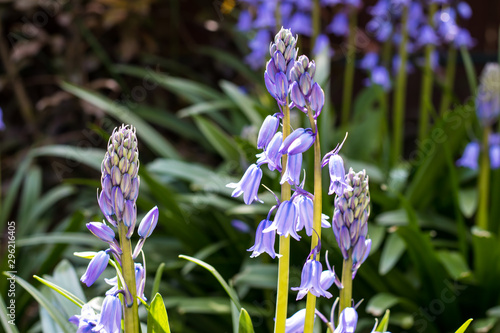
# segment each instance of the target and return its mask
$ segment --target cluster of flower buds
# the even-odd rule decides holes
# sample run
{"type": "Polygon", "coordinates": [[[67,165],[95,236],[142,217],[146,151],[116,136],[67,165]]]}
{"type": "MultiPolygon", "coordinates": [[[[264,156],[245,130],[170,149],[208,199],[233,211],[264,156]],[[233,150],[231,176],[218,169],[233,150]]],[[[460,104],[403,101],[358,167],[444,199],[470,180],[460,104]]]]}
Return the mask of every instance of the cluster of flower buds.
{"type": "MultiPolygon", "coordinates": [[[[108,148],[101,166],[102,173],[101,178],[102,190],[98,197],[99,206],[107,222],[93,222],[87,223],[87,227],[92,234],[109,245],[108,249],[97,252],[90,262],[85,273],[81,278],[81,282],[89,286],[93,285],[106,268],[112,256],[117,264],[121,266],[123,251],[112,227],[117,228],[124,226],[127,230],[125,237],[128,242],[134,231],[137,218],[136,202],[139,189],[139,181],[138,172],[139,166],[137,142],[135,128],[128,126],[122,126],[115,130],[108,141],[108,148]]],[[[98,317],[88,305],[83,306],[81,315],[71,317],[70,321],[78,326],[80,331],[119,332],[121,328],[122,307],[118,294],[122,293],[128,306],[133,302],[129,289],[124,281],[118,282],[118,277],[104,280],[113,287],[106,293],[101,313],[98,317]]],[[[144,216],[139,225],[138,232],[140,239],[135,248],[132,256],[134,260],[141,251],[145,239],[149,237],[157,224],[158,218],[158,208],[154,207],[144,216]]],[[[144,299],[145,273],[142,264],[135,262],[135,280],[137,296],[144,299]]]]}
{"type": "Polygon", "coordinates": [[[290,73],[290,78],[291,84],[290,91],[290,95],[292,102],[291,107],[294,106],[306,113],[308,112],[308,106],[314,111],[314,118],[316,119],[319,115],[324,105],[324,92],[318,83],[314,82],[314,77],[316,70],[315,61],[309,61],[308,56],[301,55],[295,63],[290,73]]]}
{"type": "Polygon", "coordinates": [[[332,227],[338,244],[345,260],[352,256],[353,262],[353,277],[368,255],[371,247],[371,240],[367,238],[368,227],[367,222],[370,212],[370,198],[368,182],[368,177],[365,171],[355,173],[351,168],[344,178],[349,189],[344,191],[342,195],[336,197],[334,206],[335,206],[332,222],[332,227]]]}

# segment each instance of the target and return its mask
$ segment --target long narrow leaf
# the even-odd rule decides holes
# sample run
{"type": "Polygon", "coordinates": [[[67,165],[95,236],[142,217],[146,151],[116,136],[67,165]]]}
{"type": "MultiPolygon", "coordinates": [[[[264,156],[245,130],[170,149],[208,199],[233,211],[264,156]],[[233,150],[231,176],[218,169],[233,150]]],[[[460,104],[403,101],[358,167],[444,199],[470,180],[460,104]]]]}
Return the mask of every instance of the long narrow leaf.
{"type": "Polygon", "coordinates": [[[59,286],[58,286],[51,282],[36,275],[32,276],[45,285],[63,296],[73,303],[81,308],[85,303],[76,296],[70,292],[59,286]]]}
{"type": "Polygon", "coordinates": [[[183,255],[179,255],[179,259],[180,258],[193,262],[209,271],[218,281],[224,289],[231,299],[239,309],[241,309],[241,305],[239,301],[239,299],[234,289],[230,287],[220,274],[217,271],[214,267],[202,261],[192,257],[183,255]]]}
{"type": "Polygon", "coordinates": [[[70,93],[103,110],[123,123],[130,124],[136,127],[140,139],[144,140],[151,149],[158,154],[164,157],[179,158],[179,156],[174,147],[161,136],[154,128],[123,106],[116,103],[104,96],[95,92],[66,82],[62,82],[61,87],[70,93]]]}
{"type": "Polygon", "coordinates": [[[237,148],[236,149],[237,145],[232,138],[231,138],[225,133],[217,126],[213,123],[205,119],[200,116],[194,116],[194,120],[201,131],[217,152],[228,161],[238,161],[240,154],[237,148]]]}
{"type": "Polygon", "coordinates": [[[5,331],[5,333],[19,333],[15,325],[12,324],[12,319],[7,311],[7,307],[4,302],[4,301],[1,294],[0,297],[0,321],[5,331]],[[11,321],[11,323],[8,322],[11,321]]]}

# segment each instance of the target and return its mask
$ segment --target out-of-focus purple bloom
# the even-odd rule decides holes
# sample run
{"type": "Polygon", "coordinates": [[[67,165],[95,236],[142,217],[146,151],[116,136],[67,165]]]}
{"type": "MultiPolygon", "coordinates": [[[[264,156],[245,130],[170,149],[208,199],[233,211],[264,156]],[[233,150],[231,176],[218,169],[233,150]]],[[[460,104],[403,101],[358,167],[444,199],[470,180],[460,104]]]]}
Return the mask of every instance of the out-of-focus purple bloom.
{"type": "Polygon", "coordinates": [[[283,142],[280,148],[280,153],[283,154],[293,155],[302,153],[308,150],[313,144],[316,136],[310,128],[305,129],[303,128],[298,128],[287,137],[283,142]]]}
{"type": "Polygon", "coordinates": [[[289,155],[287,159],[287,163],[285,171],[280,182],[281,185],[287,182],[291,185],[300,185],[300,176],[302,165],[302,154],[297,154],[289,155]]]}
{"type": "Polygon", "coordinates": [[[313,250],[303,267],[301,275],[301,283],[299,287],[294,287],[290,290],[299,291],[296,300],[302,299],[309,292],[317,297],[322,297],[331,298],[332,294],[322,288],[321,283],[322,266],[321,262],[315,260],[315,257],[318,251],[313,250]]]}
{"type": "Polygon", "coordinates": [[[352,6],[358,8],[360,8],[362,3],[361,4],[361,0],[344,0],[344,4],[352,6]]]}
{"type": "Polygon", "coordinates": [[[489,147],[489,151],[490,163],[492,169],[496,169],[500,168],[500,145],[492,145],[489,147]]]}
{"type": "Polygon", "coordinates": [[[296,33],[307,36],[311,36],[313,32],[312,27],[312,25],[311,16],[307,14],[302,12],[298,12],[292,16],[288,24],[289,28],[296,33]]]}
{"type": "Polygon", "coordinates": [[[242,194],[244,194],[244,202],[248,205],[255,201],[261,202],[257,195],[260,184],[262,177],[262,171],[256,164],[252,164],[246,171],[242,178],[241,178],[240,182],[227,184],[226,187],[235,189],[232,193],[232,197],[238,197],[242,194]]]}
{"type": "Polygon", "coordinates": [[[337,327],[335,328],[334,333],[354,333],[356,329],[357,325],[358,317],[357,313],[355,309],[351,307],[346,307],[342,312],[339,317],[339,322],[337,327]]]}
{"type": "Polygon", "coordinates": [[[268,115],[265,119],[261,127],[258,135],[257,146],[258,149],[265,149],[275,134],[278,128],[280,123],[279,118],[274,115],[268,115]]]}
{"type": "Polygon", "coordinates": [[[330,45],[330,41],[327,35],[323,34],[319,34],[316,39],[314,47],[311,53],[315,56],[319,55],[326,47],[328,50],[328,56],[331,57],[334,55],[334,51],[331,49],[330,45]]]}
{"type": "Polygon", "coordinates": [[[138,233],[141,238],[148,238],[151,234],[157,225],[159,212],[157,206],[155,206],[147,213],[141,221],[138,229],[138,233]]]}
{"type": "Polygon", "coordinates": [[[276,2],[272,1],[264,1],[258,6],[256,18],[253,23],[253,27],[257,29],[272,28],[276,25],[275,20],[275,14],[274,16],[276,6],[276,2]]]}
{"type": "Polygon", "coordinates": [[[268,219],[263,219],[259,224],[255,236],[255,242],[253,246],[246,251],[253,251],[250,257],[252,258],[256,257],[265,252],[269,254],[273,259],[277,256],[279,257],[281,255],[277,255],[274,248],[276,235],[276,231],[275,230],[268,232],[262,232],[267,228],[273,223],[268,219]]]}
{"type": "Polygon", "coordinates": [[[281,162],[281,156],[282,156],[279,152],[279,150],[283,141],[282,136],[283,138],[282,132],[277,132],[273,137],[267,146],[262,153],[255,155],[259,158],[256,163],[259,166],[267,163],[269,170],[272,171],[277,170],[281,172],[282,167],[281,162]]]}
{"type": "Polygon", "coordinates": [[[0,107],[0,131],[3,131],[5,129],[5,125],[3,121],[3,111],[0,107]]]}
{"type": "Polygon", "coordinates": [[[431,44],[434,45],[438,45],[439,41],[438,37],[435,32],[434,28],[429,25],[425,25],[418,31],[417,43],[419,46],[423,46],[431,44]]]}
{"type": "MultiPolygon", "coordinates": [[[[306,313],[306,309],[301,309],[289,318],[287,318],[285,332],[288,333],[303,333],[304,329],[305,319],[306,313]]],[[[316,318],[316,313],[315,316],[316,318]]]]}
{"type": "Polygon", "coordinates": [[[473,142],[468,143],[467,145],[462,156],[456,163],[457,166],[466,167],[475,170],[479,169],[478,168],[478,161],[480,150],[480,144],[477,142],[473,142]]]}
{"type": "Polygon", "coordinates": [[[368,52],[363,58],[360,62],[359,67],[362,69],[369,71],[373,69],[373,68],[377,66],[379,59],[379,55],[375,52],[368,52]]]}
{"type": "Polygon", "coordinates": [[[70,318],[69,317],[69,321],[77,326],[77,333],[88,333],[95,332],[92,330],[96,327],[99,317],[88,303],[83,305],[80,315],[75,315],[70,318]]]}
{"type": "Polygon", "coordinates": [[[466,1],[462,1],[458,3],[457,7],[457,11],[461,18],[462,17],[464,19],[470,19],[470,18],[472,15],[472,10],[468,3],[464,2],[466,1]]]}
{"type": "Polygon", "coordinates": [[[269,43],[271,39],[270,38],[270,34],[268,30],[258,30],[254,38],[250,41],[249,46],[252,52],[246,56],[245,61],[254,69],[261,67],[265,60],[269,43]]]}
{"type": "MultiPolygon", "coordinates": [[[[401,65],[401,60],[399,55],[395,55],[393,58],[392,63],[392,70],[394,75],[395,75],[399,72],[401,65]]],[[[415,69],[414,69],[413,65],[409,62],[407,62],[406,66],[406,70],[408,74],[409,74],[413,73],[415,69]]]]}
{"type": "Polygon", "coordinates": [[[324,6],[335,6],[333,5],[341,4],[342,2],[342,0],[320,0],[320,4],[324,6]]]}
{"type": "Polygon", "coordinates": [[[347,14],[344,12],[338,12],[334,17],[330,24],[327,26],[326,31],[334,34],[338,36],[348,36],[349,34],[349,22],[347,14]]]}
{"type": "Polygon", "coordinates": [[[108,252],[109,251],[99,251],[92,259],[89,264],[85,273],[81,278],[81,282],[87,285],[87,287],[90,287],[104,271],[108,264],[110,258],[108,252]]]}
{"type": "Polygon", "coordinates": [[[497,119],[500,114],[500,65],[496,63],[487,63],[481,74],[479,87],[476,99],[476,106],[477,116],[480,122],[484,126],[491,126],[497,119]]]}
{"type": "Polygon", "coordinates": [[[376,66],[371,72],[370,78],[366,81],[366,85],[376,84],[381,86],[384,90],[384,91],[388,91],[390,90],[392,86],[391,81],[389,75],[389,73],[385,67],[381,66],[376,66]]]}
{"type": "Polygon", "coordinates": [[[296,229],[297,221],[298,217],[296,207],[292,201],[282,201],[279,206],[272,224],[263,231],[264,233],[268,232],[272,232],[275,230],[278,235],[288,237],[290,234],[295,240],[300,240],[301,237],[297,234],[296,229]]]}
{"type": "Polygon", "coordinates": [[[94,331],[98,332],[117,333],[121,333],[121,327],[122,309],[120,299],[115,296],[109,295],[105,297],[102,306],[102,308],[97,325],[94,331]]]}
{"type": "Polygon", "coordinates": [[[231,219],[231,225],[238,231],[242,233],[250,233],[251,231],[251,230],[247,223],[237,219],[233,219],[232,221],[231,219]]]}
{"type": "Polygon", "coordinates": [[[467,29],[461,28],[456,35],[454,41],[454,45],[458,48],[462,47],[463,46],[467,48],[471,48],[475,46],[476,42],[471,36],[469,31],[467,29]]]}
{"type": "Polygon", "coordinates": [[[252,19],[251,15],[249,11],[242,11],[240,14],[237,25],[237,29],[243,32],[248,32],[252,27],[252,19]]]}

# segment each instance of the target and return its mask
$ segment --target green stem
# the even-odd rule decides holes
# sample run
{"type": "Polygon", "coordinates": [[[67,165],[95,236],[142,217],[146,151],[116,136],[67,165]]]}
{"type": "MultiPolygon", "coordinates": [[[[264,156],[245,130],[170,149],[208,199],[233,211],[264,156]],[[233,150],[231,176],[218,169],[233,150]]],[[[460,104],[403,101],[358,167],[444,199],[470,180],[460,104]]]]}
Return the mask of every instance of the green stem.
{"type": "Polygon", "coordinates": [[[349,14],[349,34],[347,47],[346,62],[344,77],[342,111],[342,128],[345,129],[347,128],[351,106],[353,90],[353,83],[355,66],[356,42],[357,10],[351,6],[349,14]]]}
{"type": "MultiPolygon", "coordinates": [[[[311,126],[313,129],[316,136],[314,144],[314,194],[313,207],[314,211],[313,216],[313,229],[317,232],[317,237],[312,236],[311,243],[311,250],[319,244],[321,237],[321,228],[322,206],[322,192],[321,169],[321,160],[320,139],[318,133],[318,129],[316,121],[313,116],[313,112],[308,105],[308,115],[311,126]]],[[[305,324],[304,327],[304,333],[313,333],[314,317],[316,306],[316,297],[309,292],[307,295],[305,324]]],[[[315,258],[315,260],[320,260],[319,253],[315,258]]]]}
{"type": "MultiPolygon", "coordinates": [[[[279,239],[279,252],[281,256],[278,263],[278,278],[277,295],[276,308],[275,333],[284,333],[286,328],[287,310],[288,297],[289,275],[290,247],[290,237],[280,236],[279,239]]],[[[283,141],[290,133],[290,111],[288,107],[288,100],[283,110],[283,141]]],[[[291,198],[291,188],[289,183],[285,182],[281,187],[281,198],[282,202],[291,198]]],[[[288,155],[282,155],[282,166],[283,164],[282,177],[286,169],[288,155]]]]}
{"type": "Polygon", "coordinates": [[[461,46],[460,48],[461,54],[463,60],[470,89],[470,92],[473,97],[476,94],[477,90],[477,82],[476,75],[473,63],[469,52],[465,46],[461,46]]]}
{"type": "MultiPolygon", "coordinates": [[[[429,109],[431,106],[432,95],[433,81],[433,73],[431,59],[433,53],[436,47],[432,44],[428,44],[425,49],[425,65],[423,70],[423,74],[421,91],[420,108],[419,131],[419,138],[421,142],[425,139],[428,131],[429,115],[429,109]]],[[[431,2],[429,9],[429,25],[433,28],[434,14],[437,8],[437,4],[431,2]]]]}
{"type": "Polygon", "coordinates": [[[341,280],[343,287],[340,291],[339,316],[344,309],[348,307],[351,307],[352,303],[352,250],[349,250],[348,254],[349,258],[343,261],[342,274],[342,280],[341,280]]]}
{"type": "Polygon", "coordinates": [[[446,74],[444,86],[444,90],[441,102],[440,109],[440,114],[443,115],[448,109],[450,105],[454,84],[456,68],[457,51],[453,45],[450,44],[448,52],[446,70],[446,74]]]}
{"type": "Polygon", "coordinates": [[[317,38],[320,33],[321,27],[321,20],[320,13],[321,15],[320,1],[318,0],[314,0],[313,3],[312,12],[312,16],[313,34],[311,42],[311,48],[314,48],[317,38]]]}
{"type": "Polygon", "coordinates": [[[393,113],[393,137],[392,164],[395,165],[398,160],[402,155],[402,153],[404,138],[403,134],[405,105],[407,76],[406,69],[408,55],[407,51],[408,35],[408,27],[407,23],[408,19],[408,7],[404,5],[402,16],[402,39],[399,47],[400,65],[397,75],[395,88],[393,113]]]}
{"type": "Polygon", "coordinates": [[[478,211],[476,218],[476,226],[487,231],[489,227],[488,220],[488,210],[489,192],[490,170],[490,163],[488,153],[488,145],[489,137],[491,129],[490,126],[486,126],[484,129],[482,146],[481,153],[480,165],[478,185],[479,196],[478,211]]]}
{"type": "Polygon", "coordinates": [[[132,303],[130,306],[124,302],[124,329],[125,333],[132,333],[139,332],[139,326],[138,307],[136,293],[135,268],[134,262],[132,256],[132,249],[130,239],[127,239],[126,235],[128,230],[121,220],[118,223],[118,227],[120,242],[120,246],[123,252],[122,257],[121,255],[122,263],[123,277],[132,299],[132,303]]]}

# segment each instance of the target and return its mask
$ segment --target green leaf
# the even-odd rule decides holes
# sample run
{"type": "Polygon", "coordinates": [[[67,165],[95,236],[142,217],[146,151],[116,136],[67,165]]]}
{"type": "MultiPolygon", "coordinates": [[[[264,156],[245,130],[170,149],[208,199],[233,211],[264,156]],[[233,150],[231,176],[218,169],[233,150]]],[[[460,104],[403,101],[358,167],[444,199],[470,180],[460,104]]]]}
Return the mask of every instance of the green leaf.
{"type": "Polygon", "coordinates": [[[393,306],[399,303],[399,299],[400,298],[388,293],[379,293],[372,297],[369,301],[366,307],[366,311],[376,317],[380,316],[387,310],[393,306]]]}
{"type": "Polygon", "coordinates": [[[19,225],[16,232],[18,236],[24,235],[31,226],[31,224],[26,222],[27,217],[37,205],[41,192],[42,182],[42,175],[40,167],[36,166],[31,166],[26,176],[20,198],[20,204],[18,212],[18,217],[19,221],[25,222],[19,225]]]}
{"type": "Polygon", "coordinates": [[[32,276],[45,285],[58,293],[63,296],[70,301],[81,308],[85,303],[85,302],[81,300],[76,296],[70,292],[63,288],[55,284],[36,275],[32,276]]]}
{"type": "MultiPolygon", "coordinates": [[[[101,164],[106,151],[102,149],[94,148],[83,148],[67,145],[50,145],[37,148],[33,150],[33,156],[53,156],[73,160],[100,171],[101,169],[101,164]]],[[[69,169],[74,170],[65,164],[60,165],[54,164],[51,166],[58,177],[63,173],[70,172],[69,169]]]]}
{"type": "Polygon", "coordinates": [[[206,100],[219,100],[223,98],[222,94],[208,86],[197,82],[172,76],[162,73],[157,73],[150,69],[146,69],[139,67],[124,65],[115,65],[117,72],[133,76],[142,79],[147,79],[158,84],[164,88],[184,98],[189,101],[194,103],[206,100]]]}
{"type": "Polygon", "coordinates": [[[227,284],[227,283],[214,267],[196,258],[191,257],[183,255],[179,255],[179,259],[180,258],[193,262],[209,271],[218,281],[224,289],[231,299],[234,302],[238,309],[241,309],[241,307],[238,296],[234,289],[227,284]]]}
{"type": "Polygon", "coordinates": [[[256,108],[255,102],[249,97],[240,90],[234,83],[227,81],[222,80],[220,83],[221,88],[226,94],[242,111],[251,123],[258,128],[262,125],[263,120],[256,108]]]}
{"type": "Polygon", "coordinates": [[[469,52],[467,48],[466,47],[462,45],[460,48],[461,54],[466,72],[470,90],[471,97],[475,95],[477,91],[477,76],[475,72],[474,66],[469,52]]]}
{"type": "Polygon", "coordinates": [[[102,241],[90,235],[80,233],[60,232],[56,232],[52,233],[42,234],[38,234],[28,237],[18,239],[16,245],[19,247],[27,246],[31,246],[43,244],[65,244],[80,245],[97,246],[102,245],[102,241]]]}
{"type": "Polygon", "coordinates": [[[253,333],[254,331],[253,325],[250,317],[247,311],[243,308],[242,308],[240,312],[238,333],[253,333]]]}
{"type": "Polygon", "coordinates": [[[163,271],[165,267],[165,263],[162,262],[157,269],[154,280],[152,289],[151,298],[152,300],[156,294],[157,294],[159,290],[160,284],[162,277],[163,271]]]}
{"type": "Polygon", "coordinates": [[[385,314],[380,323],[377,327],[375,331],[378,332],[387,332],[389,321],[390,314],[390,310],[387,310],[386,309],[385,314]]]}
{"type": "Polygon", "coordinates": [[[276,283],[278,276],[278,266],[275,264],[253,264],[248,266],[234,277],[234,282],[236,286],[244,286],[256,288],[271,289],[276,289],[276,283]]]}
{"type": "MultiPolygon", "coordinates": [[[[33,286],[22,278],[15,276],[16,282],[27,291],[31,294],[34,299],[48,312],[51,317],[57,324],[64,333],[68,332],[69,333],[74,331],[74,329],[70,323],[69,323],[67,318],[63,317],[61,313],[55,309],[51,302],[39,291],[33,286]]],[[[4,275],[9,276],[9,274],[4,273],[4,275]]]]}
{"type": "MultiPolygon", "coordinates": [[[[211,244],[205,247],[193,255],[200,260],[204,260],[214,253],[216,252],[228,244],[228,242],[224,240],[213,244],[211,244]]],[[[196,263],[192,262],[188,262],[182,269],[181,272],[184,276],[185,275],[189,274],[190,271],[196,267],[196,263]]]]}
{"type": "Polygon", "coordinates": [[[222,157],[228,161],[239,161],[240,154],[237,148],[236,149],[237,145],[232,138],[231,138],[225,133],[216,125],[212,122],[203,118],[200,116],[193,116],[194,120],[197,125],[206,138],[214,148],[222,157]]]}
{"type": "Polygon", "coordinates": [[[68,185],[60,185],[51,189],[44,194],[37,202],[34,206],[29,212],[29,214],[25,220],[26,225],[30,225],[35,222],[39,220],[40,216],[42,216],[44,212],[55,206],[56,203],[61,200],[69,197],[76,192],[76,188],[72,186],[68,185]]]}
{"type": "Polygon", "coordinates": [[[454,280],[458,280],[462,279],[471,275],[471,271],[461,253],[453,251],[442,250],[437,252],[438,257],[441,262],[447,271],[454,280]]]}
{"type": "Polygon", "coordinates": [[[162,296],[158,293],[157,293],[154,298],[149,308],[148,315],[148,333],[170,333],[170,329],[167,312],[164,304],[162,296]]]}
{"type": "MultiPolygon", "coordinates": [[[[473,330],[478,333],[490,332],[498,321],[498,318],[480,318],[482,319],[477,319],[472,326],[473,330]]],[[[467,321],[459,330],[462,330],[462,327],[467,324],[466,329],[468,325],[467,321]]],[[[465,331],[465,329],[462,331],[461,332],[465,331]]]]}
{"type": "Polygon", "coordinates": [[[384,275],[388,273],[397,263],[406,250],[405,242],[395,233],[391,233],[387,238],[386,242],[382,251],[379,266],[379,271],[380,275],[384,275]]]}
{"type": "Polygon", "coordinates": [[[180,158],[180,157],[175,148],[158,133],[152,126],[145,122],[139,117],[126,108],[104,96],[95,92],[66,82],[62,82],[61,87],[68,92],[99,108],[124,123],[133,125],[137,130],[137,134],[140,140],[143,140],[151,150],[163,157],[180,158]]]}
{"type": "Polygon", "coordinates": [[[19,333],[19,332],[16,327],[16,325],[10,324],[9,321],[13,319],[9,317],[9,313],[7,311],[7,307],[3,299],[1,293],[0,295],[0,322],[1,322],[4,329],[5,333],[19,333]]]}
{"type": "Polygon", "coordinates": [[[197,115],[210,113],[228,109],[229,108],[234,108],[235,104],[229,100],[218,100],[214,101],[201,102],[187,107],[177,111],[177,116],[180,118],[188,117],[197,115]]]}
{"type": "Polygon", "coordinates": [[[459,196],[459,206],[461,211],[465,217],[470,218],[473,216],[477,208],[478,202],[478,198],[477,189],[475,188],[472,188],[464,190],[460,190],[458,194],[459,196]]]}
{"type": "Polygon", "coordinates": [[[488,231],[482,230],[476,227],[472,227],[472,240],[474,259],[474,275],[478,283],[484,290],[488,290],[489,294],[483,296],[493,299],[495,294],[499,289],[498,276],[500,276],[500,265],[498,265],[498,258],[500,255],[500,245],[497,237],[488,231]]]}

